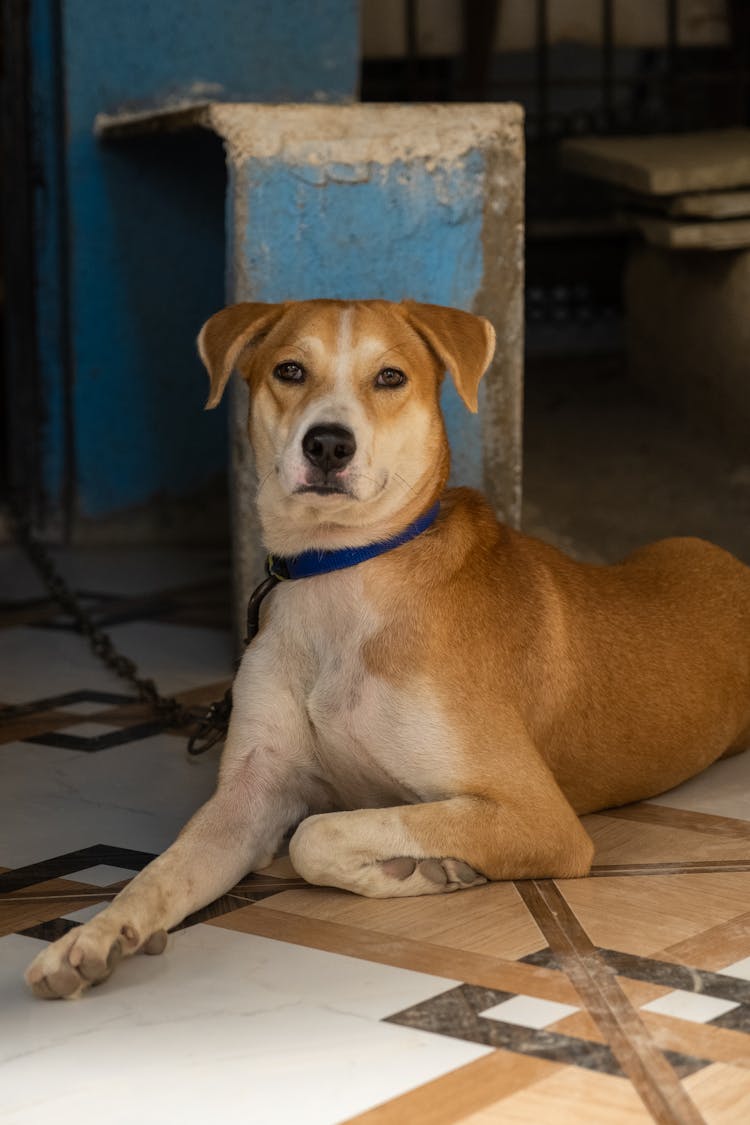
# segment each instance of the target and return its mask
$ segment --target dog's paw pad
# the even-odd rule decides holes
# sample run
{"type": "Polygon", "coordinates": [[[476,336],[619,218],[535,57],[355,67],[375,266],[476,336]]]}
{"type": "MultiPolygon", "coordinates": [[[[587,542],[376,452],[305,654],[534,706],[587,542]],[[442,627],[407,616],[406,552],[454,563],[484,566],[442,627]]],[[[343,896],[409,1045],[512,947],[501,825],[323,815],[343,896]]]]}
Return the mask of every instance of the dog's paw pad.
{"type": "Polygon", "coordinates": [[[162,953],[166,946],[167,936],[164,931],[156,931],[142,946],[136,928],[130,925],[121,926],[104,911],[89,922],[72,930],[40,952],[27,970],[26,981],[36,996],[47,999],[80,997],[87,988],[99,985],[109,978],[121,959],[137,951],[139,947],[148,954],[162,953]]]}
{"type": "Polygon", "coordinates": [[[402,883],[415,879],[420,881],[425,880],[429,884],[433,884],[436,890],[451,891],[480,885],[487,882],[486,878],[463,861],[451,858],[435,858],[419,859],[403,856],[380,862],[380,866],[382,873],[402,883]]]}
{"type": "Polygon", "coordinates": [[[487,882],[487,878],[463,861],[452,859],[446,859],[441,862],[448,875],[450,881],[457,881],[465,886],[470,886],[479,885],[487,882]]]}
{"type": "Polygon", "coordinates": [[[415,859],[408,857],[399,857],[382,862],[381,866],[383,873],[400,881],[402,881],[412,875],[416,869],[417,863],[415,859]]]}
{"type": "Polygon", "coordinates": [[[144,944],[141,951],[148,955],[158,955],[163,953],[167,945],[167,931],[161,930],[154,933],[144,944]]]}
{"type": "Polygon", "coordinates": [[[436,859],[427,859],[421,861],[418,865],[418,872],[425,878],[434,883],[441,885],[447,884],[449,880],[448,874],[440,860],[436,859]]]}

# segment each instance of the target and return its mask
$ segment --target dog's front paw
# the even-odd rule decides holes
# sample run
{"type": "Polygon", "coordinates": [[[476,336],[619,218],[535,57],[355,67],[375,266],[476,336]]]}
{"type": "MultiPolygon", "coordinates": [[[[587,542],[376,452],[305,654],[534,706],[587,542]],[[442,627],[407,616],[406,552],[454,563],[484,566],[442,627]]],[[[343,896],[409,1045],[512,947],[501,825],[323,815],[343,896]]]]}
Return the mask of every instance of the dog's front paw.
{"type": "Polygon", "coordinates": [[[399,897],[447,893],[487,883],[486,877],[458,858],[411,855],[405,849],[417,841],[404,840],[404,852],[385,858],[382,838],[389,835],[388,818],[392,810],[360,810],[315,815],[301,822],[290,843],[290,857],[295,870],[310,883],[337,887],[370,897],[399,897]]]}
{"type": "Polygon", "coordinates": [[[144,943],[134,928],[114,918],[108,919],[106,910],[88,922],[72,930],[40,952],[26,971],[25,980],[37,997],[48,999],[77,999],[88,987],[102,983],[109,977],[121,959],[140,951],[150,954],[162,953],[166,946],[167,936],[164,930],[153,934],[144,943]]]}

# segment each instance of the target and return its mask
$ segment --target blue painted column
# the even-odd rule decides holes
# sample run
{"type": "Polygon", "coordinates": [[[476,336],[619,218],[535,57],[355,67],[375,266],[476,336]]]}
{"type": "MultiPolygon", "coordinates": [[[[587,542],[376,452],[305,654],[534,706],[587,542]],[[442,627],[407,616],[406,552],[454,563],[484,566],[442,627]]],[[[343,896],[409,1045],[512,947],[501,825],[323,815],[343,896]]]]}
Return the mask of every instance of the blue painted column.
{"type": "Polygon", "coordinates": [[[224,155],[217,138],[166,137],[155,145],[141,139],[126,146],[104,145],[92,133],[95,115],[215,101],[341,101],[353,98],[358,74],[358,3],[346,0],[148,0],[31,0],[30,20],[34,74],[35,151],[43,179],[37,199],[38,350],[45,388],[44,481],[53,507],[63,504],[64,477],[72,477],[74,527],[119,515],[153,501],[190,496],[226,467],[226,433],[220,416],[206,420],[201,411],[203,387],[193,341],[199,323],[224,300],[224,155]]]}
{"type": "MultiPolygon", "coordinates": [[[[445,381],[443,402],[453,459],[452,481],[484,489],[500,515],[517,525],[520,514],[522,344],[523,178],[522,115],[517,105],[406,106],[362,105],[345,107],[212,106],[205,121],[226,139],[230,175],[227,212],[230,301],[303,299],[311,297],[413,299],[454,306],[488,316],[498,334],[498,355],[481,386],[479,415],[468,414],[449,380],[445,381]]],[[[235,554],[239,579],[238,615],[260,570],[263,554],[254,508],[255,483],[246,436],[246,390],[236,379],[232,409],[235,554]]]]}

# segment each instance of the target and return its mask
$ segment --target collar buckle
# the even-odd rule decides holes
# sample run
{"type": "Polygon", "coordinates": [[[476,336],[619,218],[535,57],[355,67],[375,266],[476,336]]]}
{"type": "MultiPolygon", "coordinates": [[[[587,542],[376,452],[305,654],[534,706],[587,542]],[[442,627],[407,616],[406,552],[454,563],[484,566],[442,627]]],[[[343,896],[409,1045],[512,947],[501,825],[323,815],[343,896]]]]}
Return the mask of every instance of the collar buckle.
{"type": "Polygon", "coordinates": [[[287,560],[282,557],[276,557],[269,553],[266,560],[265,571],[269,578],[274,578],[281,581],[290,579],[290,575],[287,560]]]}

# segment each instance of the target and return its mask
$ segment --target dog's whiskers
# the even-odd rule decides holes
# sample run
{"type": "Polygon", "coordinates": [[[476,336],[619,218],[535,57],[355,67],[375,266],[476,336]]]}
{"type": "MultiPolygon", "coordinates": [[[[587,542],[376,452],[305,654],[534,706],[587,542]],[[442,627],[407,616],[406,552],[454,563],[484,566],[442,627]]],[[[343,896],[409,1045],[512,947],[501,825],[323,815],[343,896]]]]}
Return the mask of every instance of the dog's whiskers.
{"type": "Polygon", "coordinates": [[[408,489],[409,491],[414,492],[416,491],[412,485],[399,473],[394,473],[394,477],[408,489]]]}
{"type": "Polygon", "coordinates": [[[272,475],[274,470],[272,469],[266,474],[258,484],[257,495],[259,496],[264,486],[272,475]]]}

